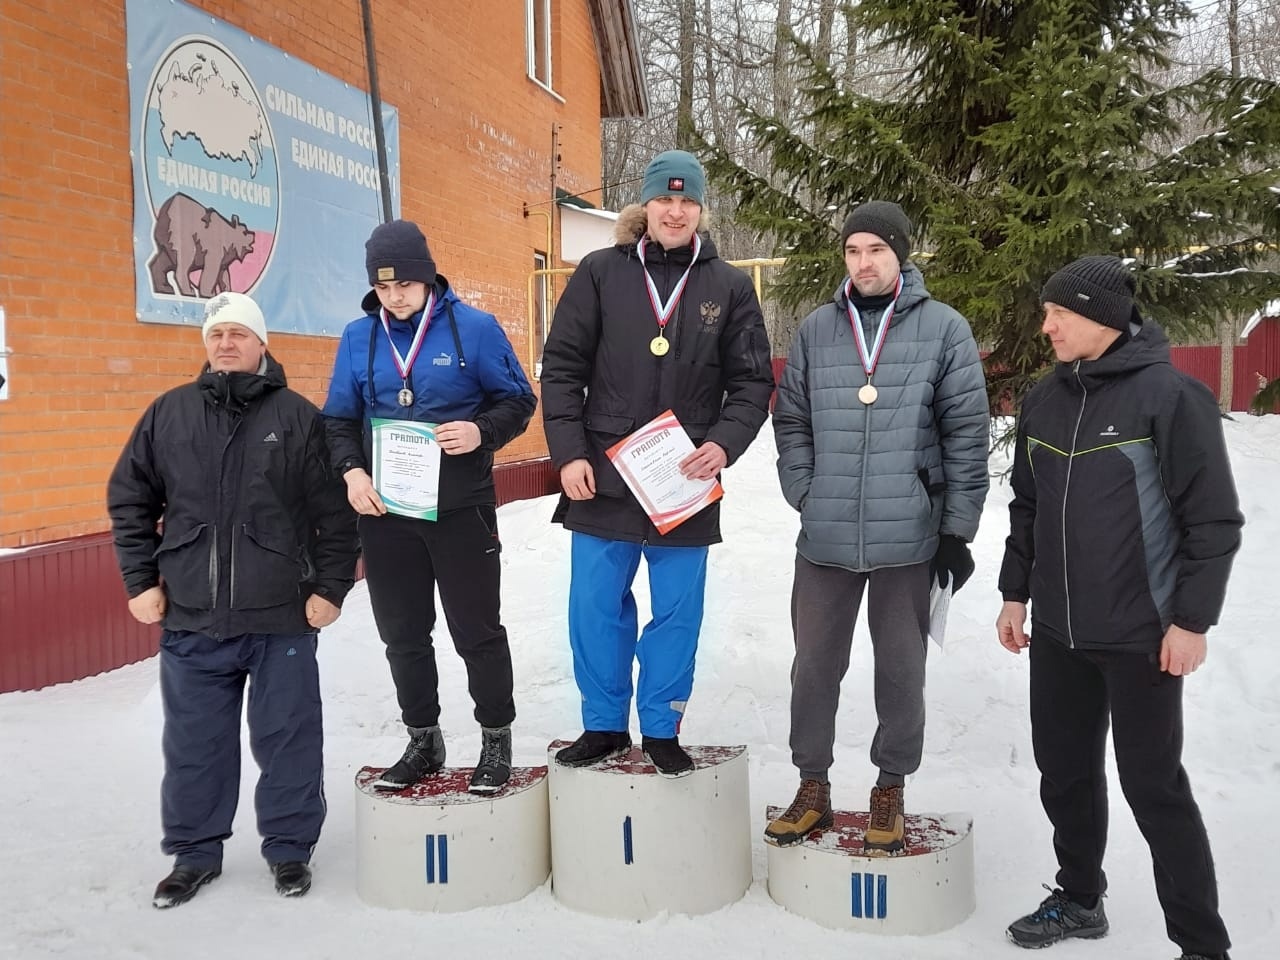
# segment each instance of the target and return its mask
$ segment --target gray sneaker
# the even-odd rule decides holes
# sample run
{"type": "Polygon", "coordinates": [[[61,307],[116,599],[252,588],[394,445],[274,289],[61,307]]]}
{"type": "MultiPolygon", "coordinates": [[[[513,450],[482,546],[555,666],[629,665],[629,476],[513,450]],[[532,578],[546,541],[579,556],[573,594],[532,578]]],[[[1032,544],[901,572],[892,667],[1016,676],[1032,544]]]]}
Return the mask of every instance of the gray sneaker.
{"type": "Polygon", "coordinates": [[[1012,943],[1025,948],[1044,948],[1068,938],[1097,939],[1107,935],[1109,928],[1101,896],[1092,910],[1068,898],[1063,891],[1046,887],[1050,892],[1035,911],[1013,922],[1007,929],[1007,937],[1012,943]]]}

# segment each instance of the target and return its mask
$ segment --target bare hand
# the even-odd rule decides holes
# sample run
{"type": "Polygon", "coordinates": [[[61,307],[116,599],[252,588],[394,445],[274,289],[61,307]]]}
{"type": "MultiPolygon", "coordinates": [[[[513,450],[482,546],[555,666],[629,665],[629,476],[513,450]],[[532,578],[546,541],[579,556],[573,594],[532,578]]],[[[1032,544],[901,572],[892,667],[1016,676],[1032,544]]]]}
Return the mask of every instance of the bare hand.
{"type": "Polygon", "coordinates": [[[1027,608],[1025,603],[1013,601],[1005,601],[996,622],[999,643],[1012,653],[1019,654],[1030,642],[1024,630],[1027,608]]]}
{"type": "Polygon", "coordinates": [[[442,450],[445,454],[454,455],[466,454],[475,450],[480,446],[481,436],[479,428],[475,423],[468,421],[452,421],[440,425],[435,430],[435,437],[442,450]]]}
{"type": "Polygon", "coordinates": [[[334,623],[340,614],[340,608],[325,598],[317,594],[313,594],[306,602],[305,611],[308,622],[312,627],[322,628],[334,623]]]}
{"type": "Polygon", "coordinates": [[[145,624],[159,623],[163,618],[167,609],[167,598],[162,586],[157,585],[128,600],[128,608],[131,615],[139,622],[145,624]]]}
{"type": "Polygon", "coordinates": [[[572,500],[586,500],[591,499],[595,496],[596,490],[593,469],[588,459],[576,459],[565,464],[560,471],[560,479],[562,490],[572,500]]]}
{"type": "Polygon", "coordinates": [[[1174,676],[1186,676],[1198,669],[1204,662],[1207,656],[1207,642],[1205,634],[1192,632],[1172,624],[1164,635],[1160,655],[1160,669],[1174,676]]]}
{"type": "Polygon", "coordinates": [[[368,473],[362,468],[357,467],[347,471],[343,476],[347,486],[347,498],[349,503],[358,514],[373,516],[381,516],[387,512],[385,505],[375,489],[368,473]]]}
{"type": "Polygon", "coordinates": [[[680,462],[679,467],[683,475],[690,480],[713,480],[727,465],[727,453],[715,442],[705,442],[680,462]]]}

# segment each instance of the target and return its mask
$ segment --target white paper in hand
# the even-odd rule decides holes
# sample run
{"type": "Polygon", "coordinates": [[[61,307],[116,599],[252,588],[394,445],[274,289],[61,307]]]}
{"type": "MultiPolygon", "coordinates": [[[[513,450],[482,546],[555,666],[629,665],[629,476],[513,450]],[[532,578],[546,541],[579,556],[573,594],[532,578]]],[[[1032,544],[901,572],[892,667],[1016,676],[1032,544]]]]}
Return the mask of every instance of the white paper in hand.
{"type": "Polygon", "coordinates": [[[952,594],[952,588],[950,583],[944,588],[938,586],[935,580],[930,593],[930,611],[928,632],[931,639],[936,643],[939,648],[943,647],[949,605],[952,594]]]}

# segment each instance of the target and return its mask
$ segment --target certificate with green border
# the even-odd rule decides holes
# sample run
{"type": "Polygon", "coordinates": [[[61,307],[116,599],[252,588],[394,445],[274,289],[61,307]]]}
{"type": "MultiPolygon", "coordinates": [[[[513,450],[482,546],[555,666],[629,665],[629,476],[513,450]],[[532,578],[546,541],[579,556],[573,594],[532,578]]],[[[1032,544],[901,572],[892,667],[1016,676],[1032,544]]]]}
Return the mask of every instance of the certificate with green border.
{"type": "Polygon", "coordinates": [[[435,436],[436,424],[391,419],[371,418],[373,484],[389,512],[402,516],[433,521],[437,519],[439,477],[441,450],[435,436]]]}

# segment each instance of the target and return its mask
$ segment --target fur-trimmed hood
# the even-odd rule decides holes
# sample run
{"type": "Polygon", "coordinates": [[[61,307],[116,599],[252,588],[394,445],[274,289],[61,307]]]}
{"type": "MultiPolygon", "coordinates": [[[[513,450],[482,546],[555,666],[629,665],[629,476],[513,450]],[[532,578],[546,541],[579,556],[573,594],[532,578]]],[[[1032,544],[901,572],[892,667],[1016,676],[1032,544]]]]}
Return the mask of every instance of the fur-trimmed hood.
{"type": "MultiPolygon", "coordinates": [[[[616,245],[625,247],[634,246],[647,231],[647,215],[643,205],[635,203],[626,206],[620,211],[615,225],[613,238],[616,245]]],[[[710,256],[719,256],[707,232],[710,221],[710,212],[703,206],[699,219],[698,232],[702,237],[704,252],[699,259],[706,259],[710,256]]]]}

